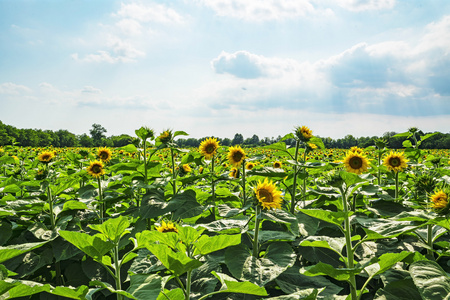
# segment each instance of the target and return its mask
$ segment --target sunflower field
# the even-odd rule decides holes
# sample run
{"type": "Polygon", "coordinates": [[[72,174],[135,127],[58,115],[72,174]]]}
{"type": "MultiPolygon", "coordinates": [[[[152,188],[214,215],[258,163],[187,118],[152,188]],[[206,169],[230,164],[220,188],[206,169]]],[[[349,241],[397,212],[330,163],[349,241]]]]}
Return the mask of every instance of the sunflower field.
{"type": "Polygon", "coordinates": [[[152,129],[142,127],[134,131],[140,142],[119,148],[39,148],[8,146],[0,148],[0,299],[175,299],[384,299],[391,300],[410,299],[450,299],[450,242],[449,238],[450,152],[446,150],[421,150],[420,143],[432,135],[419,136],[415,127],[396,136],[404,138],[403,149],[387,149],[385,140],[380,139],[368,148],[325,149],[322,141],[307,126],[300,126],[276,143],[263,147],[221,146],[216,138],[206,138],[198,148],[183,149],[177,146],[177,137],[186,136],[186,132],[167,130],[156,136],[152,129]],[[286,139],[295,139],[295,147],[286,147],[286,139]]]}

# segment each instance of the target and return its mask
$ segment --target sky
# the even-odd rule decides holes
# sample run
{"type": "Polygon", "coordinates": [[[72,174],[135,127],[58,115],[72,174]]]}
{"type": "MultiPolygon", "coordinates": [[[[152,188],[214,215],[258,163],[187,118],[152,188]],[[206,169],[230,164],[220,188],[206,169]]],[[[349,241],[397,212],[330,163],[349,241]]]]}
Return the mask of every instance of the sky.
{"type": "Polygon", "coordinates": [[[381,136],[386,132],[405,132],[411,127],[417,127],[425,132],[450,132],[450,0],[139,0],[0,0],[0,122],[19,128],[54,130],[65,129],[76,134],[88,133],[94,123],[102,125],[107,131],[106,136],[125,134],[135,136],[134,131],[142,126],[150,127],[159,133],[167,129],[184,131],[194,138],[211,136],[233,138],[237,132],[246,138],[256,134],[261,138],[283,136],[304,125],[321,137],[341,138],[349,134],[356,136],[381,136]]]}

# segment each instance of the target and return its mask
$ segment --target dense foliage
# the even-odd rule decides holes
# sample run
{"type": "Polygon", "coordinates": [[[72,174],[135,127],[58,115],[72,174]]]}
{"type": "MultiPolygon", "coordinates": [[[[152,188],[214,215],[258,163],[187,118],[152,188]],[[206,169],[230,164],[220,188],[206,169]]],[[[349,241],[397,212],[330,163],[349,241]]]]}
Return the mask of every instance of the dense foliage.
{"type": "Polygon", "coordinates": [[[450,246],[449,239],[450,151],[420,149],[434,134],[424,135],[415,128],[392,137],[401,140],[402,150],[389,149],[387,140],[377,139],[366,148],[326,149],[323,140],[314,136],[308,127],[302,126],[273,143],[262,147],[224,146],[217,138],[207,138],[196,148],[181,148],[178,143],[185,132],[165,130],[157,137],[150,128],[142,127],[135,132],[137,142],[120,147],[73,148],[0,146],[0,299],[213,299],[447,299],[450,292],[450,246]]]}

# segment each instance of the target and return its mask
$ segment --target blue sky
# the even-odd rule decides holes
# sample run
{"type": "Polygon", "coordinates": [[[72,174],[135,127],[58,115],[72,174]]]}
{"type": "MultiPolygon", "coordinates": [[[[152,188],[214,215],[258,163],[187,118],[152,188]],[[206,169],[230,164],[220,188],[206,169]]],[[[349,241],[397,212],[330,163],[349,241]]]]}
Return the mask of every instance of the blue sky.
{"type": "Polygon", "coordinates": [[[146,125],[160,132],[165,129],[182,130],[197,138],[208,136],[231,137],[240,132],[247,138],[256,133],[260,138],[282,136],[293,131],[296,126],[307,125],[315,135],[337,138],[350,134],[357,136],[379,136],[388,131],[404,132],[413,125],[427,132],[435,131],[450,132],[450,1],[446,0],[216,0],[121,0],[78,0],[0,0],[0,121],[18,128],[66,129],[76,134],[88,133],[93,123],[99,123],[107,129],[107,135],[134,134],[134,130],[146,125]]]}

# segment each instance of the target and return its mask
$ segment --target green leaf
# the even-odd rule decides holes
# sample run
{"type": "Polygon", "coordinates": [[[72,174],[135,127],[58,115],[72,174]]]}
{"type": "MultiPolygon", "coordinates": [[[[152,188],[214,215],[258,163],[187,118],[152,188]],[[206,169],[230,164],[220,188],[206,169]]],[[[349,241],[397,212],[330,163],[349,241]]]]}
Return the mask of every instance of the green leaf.
{"type": "Polygon", "coordinates": [[[336,238],[325,236],[310,236],[303,240],[300,244],[300,246],[307,247],[319,247],[329,249],[333,251],[339,255],[342,256],[341,254],[344,247],[346,245],[345,238],[336,238]]]}
{"type": "Polygon", "coordinates": [[[321,138],[316,137],[312,137],[309,141],[309,143],[311,143],[317,146],[321,149],[325,149],[324,143],[323,142],[321,138]]]}
{"type": "Polygon", "coordinates": [[[126,230],[130,225],[130,223],[127,218],[122,215],[116,218],[111,218],[107,220],[101,224],[92,224],[88,226],[95,230],[100,232],[109,240],[116,244],[117,244],[122,236],[130,232],[126,230]]]}
{"type": "Polygon", "coordinates": [[[374,300],[423,300],[423,299],[418,291],[411,278],[400,280],[388,283],[382,288],[378,290],[375,295],[374,300]]]}
{"type": "Polygon", "coordinates": [[[402,146],[405,148],[413,147],[413,146],[410,140],[405,140],[404,142],[403,140],[402,146]]]}
{"type": "Polygon", "coordinates": [[[188,245],[192,243],[198,239],[204,230],[203,228],[199,229],[196,229],[190,226],[178,226],[178,234],[180,239],[184,244],[188,245]]]}
{"type": "Polygon", "coordinates": [[[397,263],[404,260],[406,258],[412,254],[412,253],[407,251],[403,251],[400,253],[386,253],[382,255],[371,260],[372,264],[364,268],[368,275],[372,277],[380,274],[386,271],[396,264],[397,263]]]}
{"type": "Polygon", "coordinates": [[[86,286],[82,285],[82,286],[76,288],[60,286],[56,286],[51,292],[52,294],[72,299],[79,299],[84,300],[89,290],[90,289],[86,286]]]}
{"type": "Polygon", "coordinates": [[[104,240],[98,235],[91,236],[85,233],[69,231],[62,231],[62,230],[58,232],[62,237],[88,255],[93,258],[97,261],[102,261],[102,256],[109,252],[115,245],[109,241],[104,240]]]}
{"type": "Polygon", "coordinates": [[[189,134],[183,131],[175,131],[173,135],[173,137],[180,136],[180,135],[184,136],[188,136],[189,134]]]}
{"type": "Polygon", "coordinates": [[[31,243],[27,243],[15,245],[11,245],[3,247],[0,247],[0,263],[2,263],[12,258],[30,251],[40,247],[48,242],[49,241],[45,241],[43,242],[31,243]]]}
{"type": "Polygon", "coordinates": [[[263,147],[261,148],[276,150],[285,151],[285,152],[287,151],[286,147],[286,143],[282,142],[276,142],[278,143],[274,143],[263,147]]]}
{"type": "Polygon", "coordinates": [[[88,208],[86,204],[82,202],[74,200],[70,200],[64,203],[62,211],[77,210],[86,209],[88,208]]]}
{"type": "Polygon", "coordinates": [[[318,264],[311,266],[303,268],[302,271],[303,275],[311,276],[326,275],[340,281],[348,281],[352,274],[356,275],[360,273],[362,269],[360,268],[349,269],[347,268],[335,268],[331,265],[320,262],[318,264]]]}
{"type": "Polygon", "coordinates": [[[179,276],[198,267],[202,265],[200,261],[193,259],[189,258],[184,252],[175,252],[167,246],[162,244],[153,244],[146,246],[148,250],[152,252],[162,263],[165,267],[173,272],[175,276],[179,276]]]}
{"type": "Polygon", "coordinates": [[[160,276],[156,274],[136,274],[131,276],[130,277],[130,285],[127,291],[137,299],[144,299],[148,300],[157,299],[161,291],[162,287],[162,281],[160,276]]]}
{"type": "Polygon", "coordinates": [[[232,246],[237,245],[241,243],[241,237],[240,233],[235,235],[219,235],[211,237],[205,236],[207,235],[202,235],[198,241],[193,244],[196,248],[195,255],[198,254],[205,255],[209,253],[213,252],[232,246]]]}
{"type": "MultiPolygon", "coordinates": [[[[342,228],[342,223],[344,222],[345,218],[345,213],[340,211],[341,212],[334,212],[326,210],[318,209],[300,209],[301,212],[307,215],[321,220],[329,223],[334,224],[342,228]]],[[[351,216],[353,212],[349,212],[349,216],[351,216]]]]}
{"type": "Polygon", "coordinates": [[[233,278],[225,274],[219,273],[213,271],[212,274],[217,278],[218,278],[222,285],[221,289],[216,293],[233,293],[248,294],[260,296],[266,296],[268,295],[264,287],[259,286],[247,281],[243,282],[238,282],[233,278]]]}
{"type": "Polygon", "coordinates": [[[410,274],[423,299],[429,300],[436,299],[450,299],[450,278],[444,270],[440,267],[438,263],[431,261],[424,260],[415,262],[410,265],[410,274]]]}
{"type": "Polygon", "coordinates": [[[286,224],[290,231],[293,235],[298,236],[299,234],[299,230],[297,218],[292,214],[289,212],[279,209],[275,210],[271,210],[263,211],[261,214],[261,219],[270,220],[279,223],[286,224]]]}
{"type": "Polygon", "coordinates": [[[367,180],[362,178],[356,174],[344,171],[340,171],[339,173],[341,178],[343,179],[347,187],[358,183],[367,181],[367,180]]]}
{"type": "MultiPolygon", "coordinates": [[[[48,284],[43,284],[31,281],[19,280],[21,281],[14,282],[14,284],[19,284],[8,291],[8,297],[4,298],[1,296],[4,296],[0,289],[0,299],[11,299],[15,298],[31,296],[32,295],[43,292],[50,292],[51,286],[48,284]]],[[[0,284],[1,286],[1,281],[0,284]]]]}
{"type": "Polygon", "coordinates": [[[276,278],[288,268],[294,264],[297,255],[287,243],[277,242],[269,245],[265,256],[261,258],[257,258],[253,257],[248,248],[243,244],[227,248],[225,252],[225,262],[233,276],[240,280],[247,280],[260,286],[264,286],[268,282],[276,278]]]}
{"type": "Polygon", "coordinates": [[[133,144],[128,144],[128,145],[115,149],[119,151],[122,150],[129,153],[133,153],[137,152],[137,149],[135,145],[133,144]]]}
{"type": "Polygon", "coordinates": [[[109,292],[122,295],[130,299],[138,300],[134,297],[134,296],[127,292],[122,290],[117,290],[110,284],[109,283],[96,280],[89,282],[90,286],[99,286],[102,288],[96,290],[107,289],[109,292]]]}

